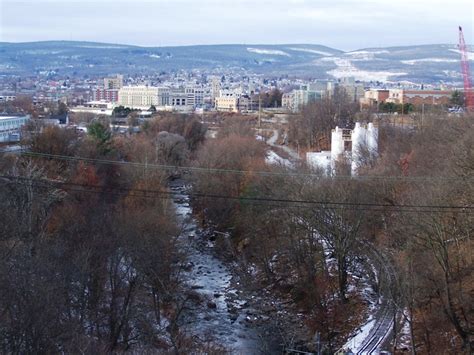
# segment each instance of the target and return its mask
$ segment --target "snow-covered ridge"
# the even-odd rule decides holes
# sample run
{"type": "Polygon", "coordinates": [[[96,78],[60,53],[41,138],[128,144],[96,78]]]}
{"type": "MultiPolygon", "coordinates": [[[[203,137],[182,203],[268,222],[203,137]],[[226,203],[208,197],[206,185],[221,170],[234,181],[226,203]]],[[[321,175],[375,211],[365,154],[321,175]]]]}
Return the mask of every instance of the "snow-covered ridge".
{"type": "Polygon", "coordinates": [[[404,72],[376,71],[362,70],[357,68],[352,64],[350,60],[334,57],[328,57],[320,60],[327,61],[332,61],[336,64],[337,68],[327,72],[329,74],[338,79],[346,77],[353,77],[357,80],[366,81],[376,81],[385,82],[389,81],[389,78],[393,76],[402,76],[408,74],[404,72]]]}
{"type": "MultiPolygon", "coordinates": [[[[469,60],[474,60],[474,52],[467,52],[467,56],[469,60]]],[[[449,51],[455,52],[459,54],[460,54],[460,51],[457,49],[449,49],[449,51]]]]}
{"type": "Polygon", "coordinates": [[[414,65],[418,63],[427,62],[447,63],[455,63],[460,61],[456,59],[440,58],[420,58],[422,59],[405,60],[401,60],[401,63],[409,65],[414,65]]]}
{"type": "Polygon", "coordinates": [[[344,55],[349,57],[353,60],[360,60],[358,61],[365,60],[372,60],[376,59],[376,54],[386,54],[390,52],[386,50],[375,50],[371,51],[365,50],[360,50],[358,51],[353,51],[344,53],[344,55]]]}
{"type": "Polygon", "coordinates": [[[289,49],[293,51],[297,51],[309,53],[316,54],[324,56],[331,56],[334,55],[328,52],[321,51],[308,48],[301,48],[295,47],[291,47],[287,49],[289,49]]]}
{"type": "Polygon", "coordinates": [[[368,54],[386,54],[391,53],[387,50],[357,50],[359,51],[354,51],[346,52],[346,54],[351,55],[368,54]]]}
{"type": "Polygon", "coordinates": [[[269,55],[273,55],[286,56],[291,57],[291,55],[281,50],[277,50],[267,49],[255,48],[249,47],[248,46],[247,51],[253,53],[269,55]]]}

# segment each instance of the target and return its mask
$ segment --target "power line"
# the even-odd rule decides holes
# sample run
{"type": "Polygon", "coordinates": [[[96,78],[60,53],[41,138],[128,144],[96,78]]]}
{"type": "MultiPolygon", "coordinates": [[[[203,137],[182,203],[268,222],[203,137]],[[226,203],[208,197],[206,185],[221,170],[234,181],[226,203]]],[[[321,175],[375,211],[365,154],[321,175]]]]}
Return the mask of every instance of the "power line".
{"type": "MultiPolygon", "coordinates": [[[[317,209],[343,209],[363,211],[386,212],[420,212],[439,213],[443,212],[474,213],[474,206],[425,205],[401,205],[369,203],[304,200],[285,199],[281,199],[265,197],[256,197],[221,195],[194,192],[186,193],[189,197],[233,200],[250,204],[259,205],[267,205],[277,207],[289,206],[299,208],[313,208],[315,205],[317,209]]],[[[184,194],[179,192],[156,190],[119,187],[109,187],[97,185],[92,185],[30,178],[18,176],[0,176],[0,178],[6,179],[10,182],[15,182],[26,181],[33,182],[36,186],[49,187],[52,185],[56,185],[65,190],[81,192],[104,194],[111,194],[123,196],[129,196],[141,198],[154,198],[158,196],[165,199],[172,197],[181,196],[184,194]],[[84,190],[80,188],[87,188],[95,190],[84,190]]]]}
{"type": "Polygon", "coordinates": [[[418,176],[383,176],[377,175],[355,176],[339,175],[330,177],[312,173],[285,172],[265,171],[243,170],[236,169],[214,168],[191,166],[184,166],[157,164],[149,164],[135,162],[114,160],[100,159],[43,153],[31,152],[22,152],[20,155],[32,157],[40,157],[52,159],[71,161],[80,161],[108,165],[112,165],[129,166],[139,168],[177,171],[191,171],[203,173],[212,173],[235,174],[245,175],[246,174],[252,174],[264,176],[275,176],[302,177],[315,178],[321,180],[343,180],[347,179],[352,180],[392,180],[415,181],[424,182],[429,181],[474,181],[474,178],[448,177],[418,176]]]}

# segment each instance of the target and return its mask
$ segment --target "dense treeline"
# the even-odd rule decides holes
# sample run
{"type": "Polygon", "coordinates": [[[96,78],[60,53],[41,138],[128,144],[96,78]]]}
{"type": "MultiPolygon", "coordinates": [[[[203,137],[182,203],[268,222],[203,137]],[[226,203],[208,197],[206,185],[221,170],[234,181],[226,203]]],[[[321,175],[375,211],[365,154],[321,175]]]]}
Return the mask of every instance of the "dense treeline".
{"type": "MultiPolygon", "coordinates": [[[[380,126],[380,152],[377,162],[370,160],[359,168],[360,179],[343,178],[329,179],[303,171],[296,175],[288,175],[286,169],[263,166],[258,144],[251,142],[247,135],[222,137],[206,143],[198,155],[198,166],[227,169],[228,173],[196,174],[196,190],[229,198],[198,198],[196,202],[210,222],[231,231],[233,249],[231,254],[239,260],[251,283],[289,300],[296,312],[303,312],[309,340],[318,331],[328,351],[334,351],[341,346],[354,327],[362,322],[364,311],[360,290],[367,282],[396,308],[401,318],[399,323],[408,325],[411,344],[398,340],[398,345],[422,353],[443,349],[447,353],[472,352],[474,344],[473,315],[474,291],[472,234],[474,223],[472,209],[474,198],[474,134],[472,118],[429,118],[419,130],[380,126]],[[320,203],[290,202],[310,200],[320,203]],[[375,272],[379,275],[375,284],[375,272]]],[[[323,134],[335,123],[330,115],[314,113],[315,132],[323,134]]],[[[274,320],[290,342],[297,336],[304,338],[303,330],[290,331],[295,324],[285,324],[276,314],[274,320]]],[[[309,126],[300,121],[302,131],[309,126]]]]}
{"type": "MultiPolygon", "coordinates": [[[[192,166],[191,182],[194,211],[204,225],[221,232],[216,243],[219,249],[240,272],[241,282],[253,292],[273,295],[276,305],[268,305],[268,325],[278,337],[278,344],[314,350],[314,333],[319,333],[324,348],[329,354],[339,348],[368,315],[367,300],[382,297],[399,312],[399,325],[408,324],[410,343],[397,334],[397,345],[414,353],[472,353],[474,345],[473,315],[474,280],[473,276],[474,134],[472,118],[430,117],[417,130],[380,125],[378,160],[366,159],[359,169],[359,178],[344,176],[329,178],[307,168],[297,166],[290,172],[284,167],[268,165],[265,160],[267,145],[256,139],[251,120],[226,117],[215,139],[205,139],[206,128],[192,116],[163,114],[143,125],[140,135],[113,136],[106,121],[92,120],[87,137],[54,127],[30,135],[26,143],[31,152],[140,163],[136,166],[13,155],[1,157],[1,171],[0,296],[0,348],[6,353],[111,352],[167,352],[182,353],[218,351],[186,333],[184,313],[197,298],[181,279],[183,252],[178,246],[179,224],[170,200],[166,198],[167,182],[175,173],[174,166],[192,166]],[[146,168],[165,164],[169,169],[146,168]]],[[[356,118],[353,106],[329,101],[312,107],[289,132],[292,139],[309,147],[326,147],[331,127],[356,118]]]]}
{"type": "MultiPolygon", "coordinates": [[[[0,206],[2,211],[0,241],[0,350],[5,353],[49,353],[164,352],[185,353],[202,346],[183,331],[183,310],[188,307],[192,296],[184,286],[180,275],[182,255],[176,244],[179,229],[174,208],[168,198],[148,198],[139,191],[152,190],[156,193],[166,190],[166,179],[174,172],[120,165],[13,155],[4,155],[1,160],[0,206]]],[[[180,165],[186,162],[191,151],[203,137],[205,129],[192,119],[174,130],[185,135],[161,131],[158,135],[154,127],[165,123],[158,119],[150,123],[145,133],[128,138],[112,137],[107,123],[99,121],[91,122],[88,136],[79,136],[72,131],[50,126],[31,135],[25,143],[31,152],[67,156],[80,156],[85,158],[155,164],[180,165]]]]}

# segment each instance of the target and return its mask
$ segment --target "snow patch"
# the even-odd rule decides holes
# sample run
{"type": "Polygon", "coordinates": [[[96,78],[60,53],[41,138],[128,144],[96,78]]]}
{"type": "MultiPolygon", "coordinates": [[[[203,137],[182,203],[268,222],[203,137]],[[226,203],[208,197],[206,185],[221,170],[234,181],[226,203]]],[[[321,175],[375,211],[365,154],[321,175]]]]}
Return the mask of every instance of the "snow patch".
{"type": "Polygon", "coordinates": [[[371,331],[375,324],[375,319],[371,318],[369,318],[369,319],[360,329],[358,334],[357,334],[346,342],[346,343],[343,347],[343,349],[350,349],[357,352],[361,347],[362,346],[364,341],[369,337],[371,331]]]}
{"type": "Polygon", "coordinates": [[[347,52],[345,53],[351,55],[366,54],[387,54],[391,53],[387,50],[370,50],[372,51],[364,50],[360,50],[356,51],[347,52]]]}
{"type": "Polygon", "coordinates": [[[456,63],[460,61],[455,59],[439,58],[423,58],[421,59],[405,60],[401,60],[401,63],[409,65],[414,65],[418,63],[427,62],[446,63],[456,63]]]}
{"type": "Polygon", "coordinates": [[[316,54],[324,56],[330,56],[334,55],[328,52],[320,51],[312,49],[307,48],[303,48],[291,47],[292,48],[287,48],[294,51],[297,51],[309,53],[316,54]]]}
{"type": "Polygon", "coordinates": [[[331,60],[337,65],[337,68],[327,72],[329,74],[333,76],[338,79],[346,77],[353,77],[357,80],[364,81],[376,81],[385,82],[389,81],[389,78],[393,76],[400,76],[408,74],[404,72],[375,71],[361,70],[357,68],[352,64],[350,60],[339,58],[333,57],[335,58],[323,58],[322,60],[328,61],[331,60]]]}
{"type": "Polygon", "coordinates": [[[266,164],[271,165],[278,165],[288,167],[293,167],[293,163],[291,162],[287,159],[283,158],[276,153],[272,150],[269,150],[265,159],[266,164]]]}
{"type": "Polygon", "coordinates": [[[362,61],[366,61],[375,60],[376,58],[376,54],[388,53],[388,51],[356,51],[352,52],[348,52],[344,54],[349,57],[352,59],[350,60],[362,61]]]}
{"type": "MultiPolygon", "coordinates": [[[[474,60],[474,52],[466,52],[468,60],[474,60]]],[[[454,52],[460,54],[462,53],[457,49],[449,49],[449,51],[454,52]]]]}
{"type": "Polygon", "coordinates": [[[247,47],[247,51],[254,53],[261,54],[269,55],[273,55],[286,56],[291,57],[291,55],[283,51],[279,50],[264,49],[258,48],[253,48],[249,47],[248,49],[247,47]]]}
{"type": "Polygon", "coordinates": [[[458,71],[446,70],[441,71],[448,77],[453,78],[462,78],[462,74],[458,71]]]}
{"type": "Polygon", "coordinates": [[[156,54],[152,54],[148,56],[151,58],[155,58],[160,59],[161,57],[161,56],[156,54]]]}

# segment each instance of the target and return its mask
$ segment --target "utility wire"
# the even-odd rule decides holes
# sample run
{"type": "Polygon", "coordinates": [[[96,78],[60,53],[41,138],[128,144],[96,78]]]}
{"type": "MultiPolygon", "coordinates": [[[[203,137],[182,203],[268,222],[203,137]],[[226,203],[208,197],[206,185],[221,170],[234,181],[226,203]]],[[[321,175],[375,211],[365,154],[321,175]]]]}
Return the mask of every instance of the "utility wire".
{"type": "Polygon", "coordinates": [[[127,166],[138,168],[178,171],[192,171],[202,173],[213,173],[236,174],[244,175],[250,174],[269,176],[309,177],[323,180],[343,180],[347,179],[352,180],[392,180],[415,181],[423,182],[430,181],[474,181],[474,177],[468,177],[464,178],[458,177],[444,177],[422,176],[379,176],[375,175],[357,176],[338,175],[329,177],[318,174],[310,173],[262,171],[217,168],[211,168],[192,166],[183,166],[143,163],[124,161],[100,159],[43,153],[31,152],[22,152],[21,155],[31,157],[40,157],[59,160],[74,161],[80,161],[99,164],[127,166]]]}
{"type": "MultiPolygon", "coordinates": [[[[474,213],[474,206],[425,205],[404,205],[386,204],[324,201],[306,200],[283,199],[264,197],[257,197],[222,195],[192,192],[185,194],[191,197],[198,198],[204,198],[234,200],[250,204],[271,205],[276,207],[280,207],[288,205],[299,208],[308,208],[327,209],[343,209],[386,212],[431,212],[435,213],[446,212],[474,213]]],[[[52,185],[67,190],[82,192],[101,193],[144,198],[154,198],[158,196],[166,199],[172,197],[182,196],[184,193],[178,192],[157,190],[116,187],[109,187],[97,185],[92,185],[30,178],[18,176],[0,176],[0,178],[5,179],[12,183],[19,183],[23,181],[31,182],[40,187],[51,187],[52,185]],[[83,190],[88,189],[94,190],[83,190]]]]}

